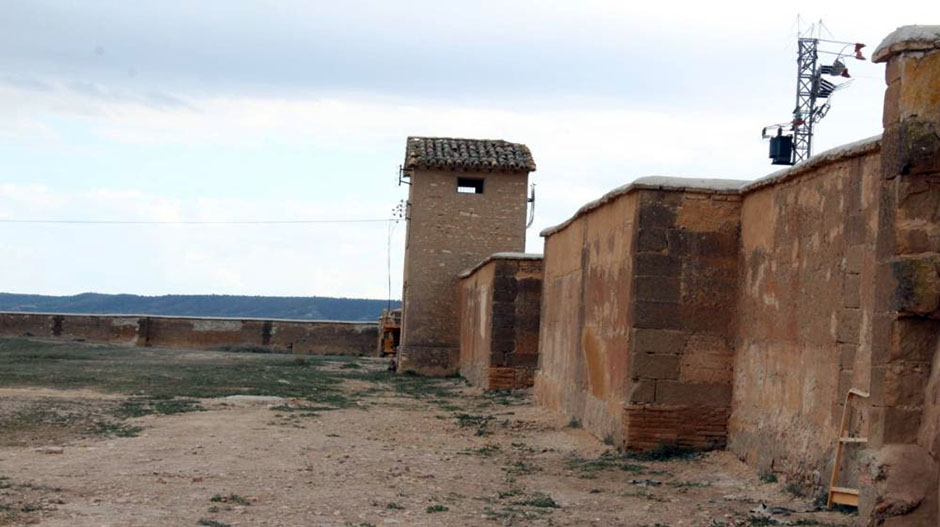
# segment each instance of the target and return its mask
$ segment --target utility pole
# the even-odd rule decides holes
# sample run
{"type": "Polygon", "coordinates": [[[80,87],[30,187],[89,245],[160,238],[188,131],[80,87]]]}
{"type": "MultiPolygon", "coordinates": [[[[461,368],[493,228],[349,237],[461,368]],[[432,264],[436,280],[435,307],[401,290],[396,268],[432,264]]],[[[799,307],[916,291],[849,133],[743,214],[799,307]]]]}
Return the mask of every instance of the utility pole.
{"type": "Polygon", "coordinates": [[[792,164],[805,160],[811,155],[812,147],[813,128],[815,117],[816,96],[815,87],[818,76],[816,69],[818,54],[818,39],[810,38],[798,38],[797,83],[796,104],[792,121],[793,141],[793,149],[792,164]]]}
{"type": "Polygon", "coordinates": [[[841,59],[850,57],[860,60],[865,60],[861,53],[864,44],[835,41],[811,37],[799,37],[797,55],[797,78],[796,103],[791,121],[765,127],[761,135],[766,139],[770,139],[770,157],[774,165],[791,165],[808,159],[812,154],[814,127],[828,112],[831,102],[830,98],[834,92],[849,85],[850,81],[836,85],[822,75],[850,78],[849,72],[841,59]],[[831,65],[818,66],[819,54],[829,54],[837,56],[831,65]],[[826,44],[842,45],[841,51],[836,52],[819,48],[821,43],[826,44]],[[854,47],[854,56],[846,53],[850,47],[854,47]],[[826,100],[823,104],[817,105],[818,100],[826,100]]]}

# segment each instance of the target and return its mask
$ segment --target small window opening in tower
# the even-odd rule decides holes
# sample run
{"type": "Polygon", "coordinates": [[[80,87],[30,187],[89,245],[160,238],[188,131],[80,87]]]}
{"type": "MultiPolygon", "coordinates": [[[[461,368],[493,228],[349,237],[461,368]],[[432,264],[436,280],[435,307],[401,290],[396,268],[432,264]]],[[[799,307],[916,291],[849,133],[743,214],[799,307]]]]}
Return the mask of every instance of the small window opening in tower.
{"type": "Polygon", "coordinates": [[[457,177],[457,192],[467,194],[482,194],[484,187],[484,178],[475,178],[457,177]]]}

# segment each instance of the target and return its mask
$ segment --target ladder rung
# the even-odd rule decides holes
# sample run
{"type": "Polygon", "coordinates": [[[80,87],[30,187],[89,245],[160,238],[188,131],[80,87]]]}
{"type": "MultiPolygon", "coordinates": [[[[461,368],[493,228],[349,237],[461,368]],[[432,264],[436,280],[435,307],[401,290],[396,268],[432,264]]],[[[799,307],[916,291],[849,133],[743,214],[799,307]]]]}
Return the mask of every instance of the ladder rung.
{"type": "Polygon", "coordinates": [[[841,487],[832,487],[830,491],[834,493],[841,493],[846,494],[859,495],[859,490],[857,489],[841,487]]]}
{"type": "Polygon", "coordinates": [[[869,438],[864,437],[842,437],[838,439],[842,443],[867,443],[869,438]]]}
{"type": "Polygon", "coordinates": [[[831,487],[829,495],[829,502],[843,505],[848,505],[857,507],[859,503],[859,490],[855,489],[838,487],[831,487]]]}

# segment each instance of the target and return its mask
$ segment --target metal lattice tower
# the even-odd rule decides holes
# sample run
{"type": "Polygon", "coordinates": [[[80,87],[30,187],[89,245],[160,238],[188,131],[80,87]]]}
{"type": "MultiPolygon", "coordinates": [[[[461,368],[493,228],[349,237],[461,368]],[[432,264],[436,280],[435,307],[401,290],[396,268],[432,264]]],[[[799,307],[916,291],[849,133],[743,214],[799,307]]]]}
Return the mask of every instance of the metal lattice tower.
{"type": "Polygon", "coordinates": [[[793,163],[797,163],[810,157],[812,148],[813,128],[815,118],[816,90],[818,47],[818,39],[812,38],[798,38],[798,70],[796,104],[794,111],[793,130],[793,163]]]}

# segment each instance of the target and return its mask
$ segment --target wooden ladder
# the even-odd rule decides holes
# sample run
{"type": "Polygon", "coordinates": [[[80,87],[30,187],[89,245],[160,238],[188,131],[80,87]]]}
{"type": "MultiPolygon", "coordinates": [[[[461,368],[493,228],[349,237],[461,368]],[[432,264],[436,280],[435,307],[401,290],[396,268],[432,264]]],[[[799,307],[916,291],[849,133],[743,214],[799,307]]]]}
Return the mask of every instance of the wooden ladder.
{"type": "Polygon", "coordinates": [[[828,494],[827,509],[836,504],[858,507],[859,501],[859,489],[855,489],[837,486],[844,445],[848,443],[867,443],[869,438],[845,436],[851,401],[853,397],[868,398],[870,394],[853,388],[848,391],[844,405],[834,464],[830,482],[830,488],[828,494]]]}

